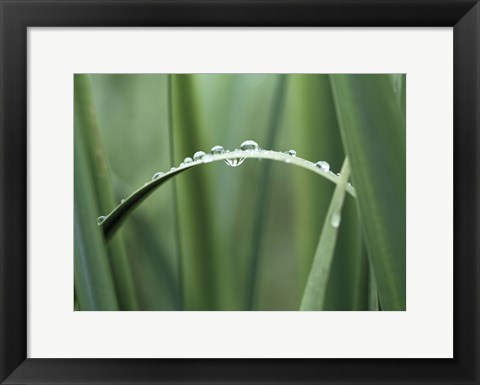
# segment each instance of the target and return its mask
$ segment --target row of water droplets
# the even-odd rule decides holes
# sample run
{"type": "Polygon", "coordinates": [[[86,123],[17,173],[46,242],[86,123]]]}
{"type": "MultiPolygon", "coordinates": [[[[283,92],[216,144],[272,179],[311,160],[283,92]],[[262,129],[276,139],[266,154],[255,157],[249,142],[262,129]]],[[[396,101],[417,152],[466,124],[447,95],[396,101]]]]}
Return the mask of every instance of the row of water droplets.
{"type": "MultiPolygon", "coordinates": [[[[254,153],[262,150],[258,144],[258,143],[252,140],[247,140],[241,143],[240,148],[232,151],[232,154],[237,154],[240,156],[230,159],[224,159],[224,162],[231,167],[237,167],[241,165],[247,157],[241,155],[246,153],[254,153]]],[[[187,157],[180,163],[179,168],[194,162],[201,161],[204,163],[209,163],[213,161],[216,155],[222,155],[230,152],[230,151],[219,145],[215,145],[208,154],[203,151],[198,151],[191,157],[187,157]]],[[[313,164],[324,172],[330,172],[330,166],[328,162],[324,161],[319,161],[313,164]]],[[[156,180],[166,174],[165,172],[157,172],[152,176],[152,181],[156,180]]],[[[284,152],[286,154],[292,157],[296,157],[296,150],[289,150],[284,152]]],[[[106,216],[101,216],[96,219],[99,226],[105,221],[106,216]]],[[[171,167],[170,172],[176,171],[177,167],[171,167]]],[[[285,160],[286,163],[290,163],[288,156],[285,160]]],[[[126,199],[122,199],[121,204],[125,203],[126,199]]],[[[150,184],[147,181],[145,185],[150,184]]]]}

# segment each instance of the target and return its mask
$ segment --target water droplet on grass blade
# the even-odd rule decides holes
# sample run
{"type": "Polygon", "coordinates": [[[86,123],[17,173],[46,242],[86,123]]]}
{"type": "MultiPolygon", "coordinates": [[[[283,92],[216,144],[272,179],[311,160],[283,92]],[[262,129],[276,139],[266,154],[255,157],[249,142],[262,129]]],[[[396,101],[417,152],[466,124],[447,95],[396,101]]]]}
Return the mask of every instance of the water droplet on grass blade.
{"type": "Polygon", "coordinates": [[[185,163],[183,164],[188,164],[193,162],[193,159],[190,157],[186,157],[183,162],[185,163]]]}
{"type": "Polygon", "coordinates": [[[97,219],[97,224],[100,225],[105,221],[106,217],[107,216],[99,216],[97,219]]]}
{"type": "Polygon", "coordinates": [[[225,153],[225,151],[223,147],[219,145],[215,145],[217,146],[212,147],[211,152],[212,155],[219,155],[225,153]]]}
{"type": "Polygon", "coordinates": [[[177,169],[175,167],[171,167],[170,172],[174,171],[177,169]]]}
{"type": "Polygon", "coordinates": [[[317,161],[319,162],[315,163],[315,166],[321,169],[322,171],[327,172],[329,171],[330,167],[329,163],[325,161],[317,161]]]}
{"type": "Polygon", "coordinates": [[[126,200],[127,199],[122,199],[121,202],[122,205],[126,200]]]}
{"type": "Polygon", "coordinates": [[[296,156],[296,151],[294,150],[289,150],[287,153],[292,156],[296,156]]]}
{"type": "Polygon", "coordinates": [[[155,180],[164,175],[164,173],[162,172],[157,172],[157,173],[153,175],[152,180],[155,180]]]}
{"type": "Polygon", "coordinates": [[[240,149],[243,151],[255,151],[259,149],[259,147],[257,143],[255,141],[251,140],[246,140],[240,145],[240,149]]]}
{"type": "Polygon", "coordinates": [[[196,161],[200,160],[206,155],[205,152],[201,151],[197,151],[197,153],[196,151],[193,157],[193,160],[196,161]]]}
{"type": "Polygon", "coordinates": [[[331,221],[331,223],[332,227],[337,228],[340,226],[341,218],[340,212],[336,211],[332,214],[331,221]]]}
{"type": "Polygon", "coordinates": [[[209,163],[213,161],[213,156],[211,154],[207,154],[202,158],[204,164],[205,163],[209,163]]]}

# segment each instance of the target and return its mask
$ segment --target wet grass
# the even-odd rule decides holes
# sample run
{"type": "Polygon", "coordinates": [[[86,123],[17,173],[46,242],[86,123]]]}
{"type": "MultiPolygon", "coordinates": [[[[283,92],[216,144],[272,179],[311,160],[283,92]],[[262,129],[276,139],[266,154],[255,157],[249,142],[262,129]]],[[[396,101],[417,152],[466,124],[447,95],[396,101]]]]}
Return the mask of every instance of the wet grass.
{"type": "Polygon", "coordinates": [[[401,310],[405,309],[405,75],[75,75],[75,310],[401,310]],[[245,139],[252,139],[268,150],[255,149],[248,143],[240,145],[245,139]],[[287,153],[294,148],[298,156],[287,153]]]}

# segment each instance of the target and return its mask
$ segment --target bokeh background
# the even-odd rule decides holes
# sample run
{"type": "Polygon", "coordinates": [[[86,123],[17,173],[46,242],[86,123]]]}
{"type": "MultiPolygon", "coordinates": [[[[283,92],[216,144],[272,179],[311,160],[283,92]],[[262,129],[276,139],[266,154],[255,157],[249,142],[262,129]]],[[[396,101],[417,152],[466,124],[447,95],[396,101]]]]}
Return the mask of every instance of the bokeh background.
{"type": "MultiPolygon", "coordinates": [[[[247,160],[240,166],[232,169],[220,161],[195,167],[162,185],[131,214],[111,240],[120,252],[124,271],[118,275],[111,266],[119,310],[298,310],[326,213],[335,185],[307,170],[282,162],[247,160]]],[[[332,171],[339,172],[345,156],[329,75],[316,74],[214,74],[175,75],[153,74],[93,74],[75,76],[76,129],[84,123],[77,116],[87,106],[90,122],[96,125],[105,175],[114,198],[112,202],[96,206],[96,216],[109,214],[104,209],[116,204],[146,182],[158,171],[166,171],[199,149],[208,153],[215,144],[233,150],[248,138],[254,140],[263,148],[283,151],[294,149],[300,157],[313,161],[329,161],[332,171]]],[[[347,194],[328,287],[325,310],[372,310],[372,273],[354,198],[347,194]]],[[[404,75],[379,75],[396,91],[405,81],[404,75]]],[[[110,246],[106,246],[110,264],[117,263],[110,246]]],[[[77,310],[93,310],[86,308],[77,297],[74,304],[77,310]]],[[[88,142],[84,141],[84,151],[88,152],[88,142]]]]}

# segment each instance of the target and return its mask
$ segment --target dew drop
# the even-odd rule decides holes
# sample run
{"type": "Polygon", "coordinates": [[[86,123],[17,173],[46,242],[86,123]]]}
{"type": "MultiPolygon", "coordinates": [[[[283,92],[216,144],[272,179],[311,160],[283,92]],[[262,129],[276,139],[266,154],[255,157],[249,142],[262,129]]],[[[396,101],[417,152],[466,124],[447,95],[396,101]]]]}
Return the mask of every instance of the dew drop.
{"type": "Polygon", "coordinates": [[[240,149],[243,151],[257,151],[259,148],[258,144],[255,141],[251,140],[246,140],[240,145],[240,149]]]}
{"type": "Polygon", "coordinates": [[[170,172],[174,171],[177,169],[175,167],[171,167],[170,172]]]}
{"type": "Polygon", "coordinates": [[[125,203],[126,200],[125,199],[121,199],[121,204],[125,203]]]}
{"type": "Polygon", "coordinates": [[[97,224],[100,225],[105,221],[106,217],[107,216],[99,216],[97,219],[97,224]]]}
{"type": "Polygon", "coordinates": [[[316,163],[315,162],[315,166],[320,168],[322,171],[327,172],[329,171],[330,167],[329,163],[324,161],[320,161],[316,163]]]}
{"type": "Polygon", "coordinates": [[[332,227],[337,228],[340,226],[341,218],[340,213],[337,211],[335,211],[332,215],[331,219],[331,223],[332,227]]]}
{"type": "Polygon", "coordinates": [[[219,155],[225,153],[225,151],[223,147],[219,145],[215,145],[217,146],[212,147],[211,152],[212,155],[219,155]]]}
{"type": "Polygon", "coordinates": [[[294,150],[290,150],[287,152],[289,154],[287,155],[296,156],[296,151],[294,150]]]}
{"type": "Polygon", "coordinates": [[[190,157],[186,157],[183,162],[184,164],[188,164],[193,162],[193,159],[190,157]]]}
{"type": "Polygon", "coordinates": [[[153,175],[152,180],[155,180],[159,178],[165,174],[162,172],[157,172],[157,173],[153,175]]]}
{"type": "Polygon", "coordinates": [[[213,156],[211,154],[207,154],[202,158],[204,164],[205,163],[209,163],[213,161],[213,156]]]}
{"type": "Polygon", "coordinates": [[[201,160],[205,155],[205,152],[201,151],[198,151],[194,154],[193,159],[195,161],[201,160]]]}
{"type": "Polygon", "coordinates": [[[336,173],[337,176],[340,177],[340,173],[336,173]]]}

